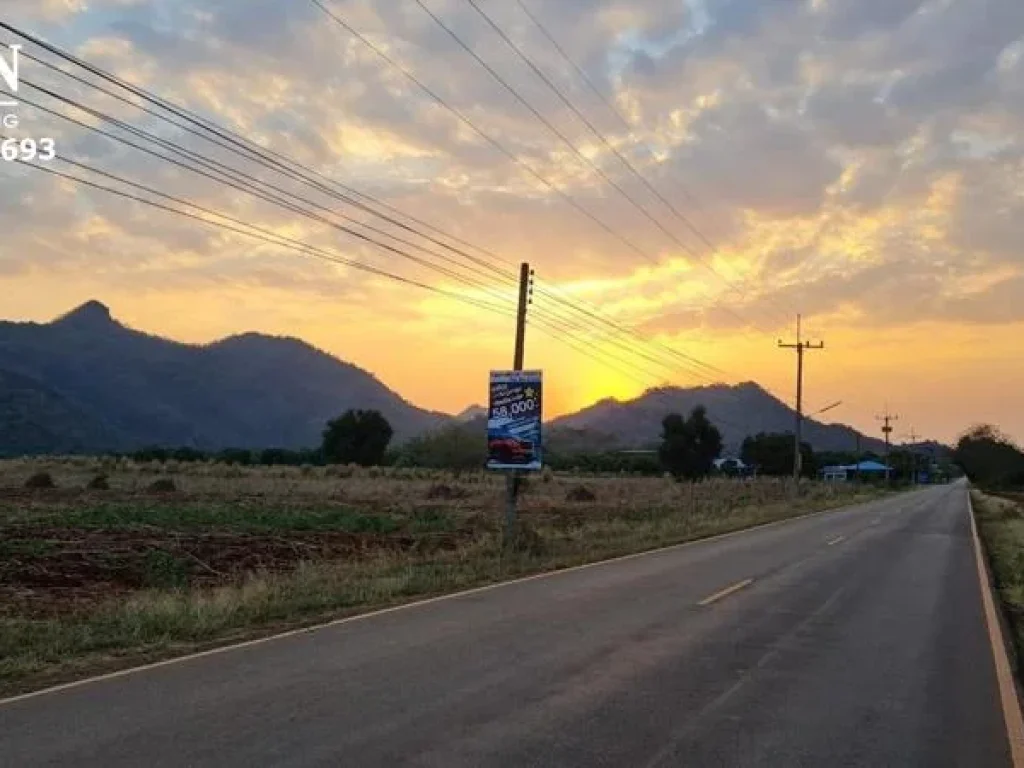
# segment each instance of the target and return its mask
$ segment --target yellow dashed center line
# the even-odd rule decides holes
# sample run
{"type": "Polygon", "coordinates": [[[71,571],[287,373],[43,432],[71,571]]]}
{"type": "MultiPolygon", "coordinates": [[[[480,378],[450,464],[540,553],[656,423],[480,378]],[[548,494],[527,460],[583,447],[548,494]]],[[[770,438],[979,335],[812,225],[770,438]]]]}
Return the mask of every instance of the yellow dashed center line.
{"type": "Polygon", "coordinates": [[[701,600],[698,605],[703,607],[709,605],[734,593],[748,586],[755,580],[750,578],[734,584],[701,600]]]}

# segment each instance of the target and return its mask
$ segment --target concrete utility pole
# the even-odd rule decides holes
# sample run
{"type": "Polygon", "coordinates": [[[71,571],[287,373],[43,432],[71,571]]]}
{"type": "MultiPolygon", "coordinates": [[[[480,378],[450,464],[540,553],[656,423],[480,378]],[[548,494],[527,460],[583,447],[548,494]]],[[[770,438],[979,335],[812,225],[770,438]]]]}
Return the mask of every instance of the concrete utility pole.
{"type": "Polygon", "coordinates": [[[802,340],[801,331],[802,318],[797,314],[796,343],[785,343],[781,340],[778,341],[778,347],[788,349],[795,349],[797,353],[797,383],[794,449],[794,467],[793,474],[795,483],[799,483],[802,469],[802,456],[801,451],[803,415],[802,411],[803,399],[803,357],[806,350],[819,350],[824,348],[824,342],[811,343],[802,340]]]}
{"type": "Polygon", "coordinates": [[[886,450],[885,451],[886,477],[886,482],[888,485],[890,478],[890,467],[891,435],[894,430],[891,423],[899,420],[899,416],[890,413],[887,406],[885,414],[876,416],[876,420],[883,423],[882,431],[885,439],[886,450]]]}
{"type": "MultiPolygon", "coordinates": [[[[523,371],[525,350],[525,332],[528,306],[531,302],[533,272],[530,268],[529,264],[524,262],[520,268],[519,289],[514,352],[513,371],[523,371]]],[[[517,523],[517,498],[520,478],[517,471],[511,470],[506,477],[506,506],[505,539],[509,543],[515,538],[517,523]]]]}

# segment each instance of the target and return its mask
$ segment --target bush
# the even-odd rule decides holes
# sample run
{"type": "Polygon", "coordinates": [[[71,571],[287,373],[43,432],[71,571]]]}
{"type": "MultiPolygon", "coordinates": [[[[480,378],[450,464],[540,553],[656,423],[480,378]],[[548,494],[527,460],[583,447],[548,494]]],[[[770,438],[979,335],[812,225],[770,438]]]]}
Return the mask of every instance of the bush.
{"type": "Polygon", "coordinates": [[[28,489],[51,489],[57,487],[50,473],[46,472],[37,472],[28,478],[25,483],[24,487],[28,489]]]}
{"type": "Polygon", "coordinates": [[[177,489],[174,481],[170,478],[161,478],[151,483],[147,488],[148,493],[174,493],[177,489]]]}
{"type": "Polygon", "coordinates": [[[93,477],[86,486],[86,490],[106,491],[110,489],[108,479],[106,475],[101,474],[93,477]]]}
{"type": "Polygon", "coordinates": [[[566,496],[566,500],[572,502],[593,502],[597,500],[596,494],[585,486],[579,485],[569,490],[566,496]]]}

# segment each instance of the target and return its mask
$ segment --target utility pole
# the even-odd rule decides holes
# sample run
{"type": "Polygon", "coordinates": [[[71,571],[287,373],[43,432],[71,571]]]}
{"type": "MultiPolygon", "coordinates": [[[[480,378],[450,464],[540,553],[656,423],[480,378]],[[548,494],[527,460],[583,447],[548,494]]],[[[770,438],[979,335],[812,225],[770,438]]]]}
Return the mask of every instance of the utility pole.
{"type": "Polygon", "coordinates": [[[803,361],[804,353],[808,350],[819,350],[824,348],[824,342],[813,343],[808,341],[803,341],[801,333],[801,326],[802,320],[801,315],[797,315],[796,338],[796,343],[785,343],[781,340],[778,341],[778,347],[788,349],[795,349],[797,354],[796,414],[795,423],[794,450],[794,467],[793,474],[795,483],[799,483],[802,469],[802,456],[801,451],[803,415],[802,411],[803,395],[803,361]]]}
{"type": "Polygon", "coordinates": [[[912,426],[906,436],[910,439],[910,447],[909,451],[911,455],[912,479],[912,483],[915,487],[918,483],[918,455],[915,449],[919,436],[912,426]]]}
{"type": "MultiPolygon", "coordinates": [[[[520,268],[519,286],[514,353],[513,370],[519,371],[523,370],[525,350],[525,332],[528,306],[532,301],[532,294],[533,272],[528,263],[523,262],[520,268]]],[[[517,499],[520,478],[517,471],[513,470],[506,475],[506,507],[505,538],[510,544],[514,539],[517,528],[517,499]]]]}
{"type": "Polygon", "coordinates": [[[891,440],[891,435],[894,430],[891,423],[899,420],[899,416],[890,413],[887,406],[886,411],[883,415],[877,415],[875,419],[883,423],[882,431],[885,439],[886,450],[885,451],[886,475],[886,484],[889,485],[890,475],[891,471],[889,467],[890,462],[891,440]]]}

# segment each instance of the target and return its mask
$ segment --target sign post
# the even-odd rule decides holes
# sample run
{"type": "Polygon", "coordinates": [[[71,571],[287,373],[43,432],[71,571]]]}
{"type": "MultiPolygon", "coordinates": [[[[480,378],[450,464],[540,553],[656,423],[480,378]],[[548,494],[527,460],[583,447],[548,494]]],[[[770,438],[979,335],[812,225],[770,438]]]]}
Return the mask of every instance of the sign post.
{"type": "Polygon", "coordinates": [[[518,473],[523,467],[518,465],[528,454],[531,458],[524,464],[540,466],[540,376],[536,371],[534,379],[536,383],[534,395],[526,396],[527,385],[509,374],[521,373],[524,365],[526,317],[532,293],[532,271],[528,263],[520,264],[520,271],[513,365],[513,371],[492,374],[488,432],[489,453],[488,466],[494,469],[503,468],[506,472],[506,513],[505,536],[506,544],[512,544],[516,535],[516,499],[518,491],[518,473]],[[516,420],[528,416],[520,410],[525,408],[528,400],[536,405],[536,434],[531,447],[527,448],[526,443],[532,440],[526,433],[507,436],[497,434],[499,428],[505,428],[509,419],[516,420]],[[492,453],[491,423],[495,425],[495,440],[492,453]],[[518,410],[512,413],[513,406],[518,410]]]}

